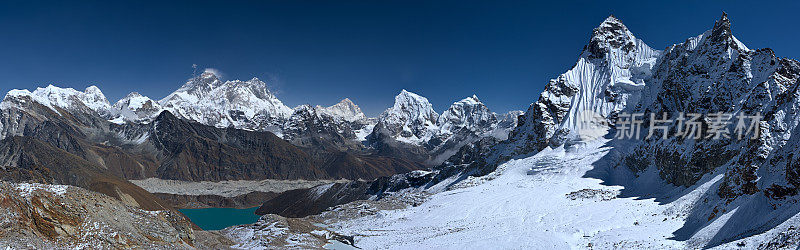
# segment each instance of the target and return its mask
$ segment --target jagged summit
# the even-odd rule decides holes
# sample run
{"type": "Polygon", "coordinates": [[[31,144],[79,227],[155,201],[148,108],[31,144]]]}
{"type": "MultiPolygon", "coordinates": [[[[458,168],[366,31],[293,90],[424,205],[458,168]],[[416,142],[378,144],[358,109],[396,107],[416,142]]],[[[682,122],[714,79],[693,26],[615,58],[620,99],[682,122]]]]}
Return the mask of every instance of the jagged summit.
{"type": "Polygon", "coordinates": [[[724,11],[719,20],[716,21],[711,31],[711,39],[715,41],[727,41],[733,37],[731,27],[731,23],[727,16],[727,15],[724,11]]]}
{"type": "Polygon", "coordinates": [[[403,89],[395,98],[394,105],[382,113],[378,119],[378,126],[387,129],[392,138],[405,142],[415,144],[419,144],[428,140],[432,135],[437,120],[439,116],[434,110],[431,104],[426,98],[403,89]]]}
{"type": "Polygon", "coordinates": [[[588,56],[593,57],[602,57],[613,49],[621,49],[625,51],[631,51],[635,49],[637,40],[624,24],[618,19],[612,15],[611,15],[602,22],[598,27],[594,29],[589,43],[585,49],[590,53],[588,56]]]}
{"type": "Polygon", "coordinates": [[[733,35],[731,27],[731,22],[726,13],[724,11],[722,15],[715,23],[713,27],[702,34],[689,38],[685,43],[676,45],[676,46],[680,46],[688,50],[694,50],[700,47],[710,51],[710,53],[724,53],[733,56],[733,51],[745,52],[750,50],[746,45],[741,42],[733,35]]]}
{"type": "Polygon", "coordinates": [[[503,116],[503,122],[480,101],[476,95],[469,96],[453,103],[450,107],[441,114],[436,113],[427,98],[421,96],[403,89],[395,98],[395,102],[393,106],[382,113],[370,137],[370,144],[376,148],[394,148],[391,150],[428,152],[428,159],[424,159],[427,163],[435,165],[445,161],[463,146],[488,137],[506,139],[511,127],[516,125],[516,116],[510,118],[507,122],[503,116]],[[398,145],[395,141],[403,143],[398,145]]]}

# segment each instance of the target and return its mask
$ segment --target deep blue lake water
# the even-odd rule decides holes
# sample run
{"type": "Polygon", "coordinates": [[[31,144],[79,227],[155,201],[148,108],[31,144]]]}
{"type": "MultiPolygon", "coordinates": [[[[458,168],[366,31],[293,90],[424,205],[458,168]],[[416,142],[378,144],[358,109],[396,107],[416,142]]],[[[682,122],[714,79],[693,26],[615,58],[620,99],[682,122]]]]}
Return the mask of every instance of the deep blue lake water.
{"type": "Polygon", "coordinates": [[[245,224],[250,224],[255,222],[258,220],[259,216],[254,213],[257,207],[245,209],[225,208],[214,208],[192,209],[180,209],[179,211],[186,215],[193,222],[201,228],[205,230],[219,230],[231,226],[245,224]]]}

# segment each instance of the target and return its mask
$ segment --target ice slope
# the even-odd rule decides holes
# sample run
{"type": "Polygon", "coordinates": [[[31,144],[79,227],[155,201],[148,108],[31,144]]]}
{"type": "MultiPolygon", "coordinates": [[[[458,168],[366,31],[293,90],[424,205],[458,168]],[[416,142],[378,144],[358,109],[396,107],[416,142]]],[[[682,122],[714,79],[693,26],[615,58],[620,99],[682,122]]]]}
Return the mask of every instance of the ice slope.
{"type": "MultiPolygon", "coordinates": [[[[605,145],[605,139],[590,143],[545,150],[533,156],[512,160],[502,165],[491,175],[462,182],[450,190],[434,194],[420,206],[399,210],[382,211],[377,214],[331,225],[337,232],[356,236],[356,246],[365,249],[423,249],[550,248],[562,249],[569,248],[689,248],[702,246],[715,232],[713,224],[697,235],[697,240],[677,241],[672,239],[673,233],[684,225],[688,213],[696,202],[704,198],[703,194],[720,179],[720,175],[710,176],[697,186],[676,191],[685,193],[677,199],[667,203],[635,197],[621,198],[621,186],[607,186],[599,179],[585,177],[588,171],[604,168],[601,161],[611,148],[605,145]]],[[[654,183],[655,190],[665,184],[654,183]]]]}

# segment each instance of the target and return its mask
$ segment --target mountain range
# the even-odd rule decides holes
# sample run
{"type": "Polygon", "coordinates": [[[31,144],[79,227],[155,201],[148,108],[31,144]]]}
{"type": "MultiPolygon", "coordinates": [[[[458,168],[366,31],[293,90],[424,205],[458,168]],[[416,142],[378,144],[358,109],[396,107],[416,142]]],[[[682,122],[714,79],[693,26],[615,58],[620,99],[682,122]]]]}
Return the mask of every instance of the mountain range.
{"type": "MultiPolygon", "coordinates": [[[[457,101],[440,114],[426,98],[402,89],[391,107],[377,117],[369,118],[348,98],[330,107],[303,105],[291,108],[283,104],[260,79],[223,81],[210,70],[188,80],[183,86],[158,102],[134,92],[112,105],[96,86],[83,91],[54,87],[10,91],[0,105],[0,153],[5,181],[72,185],[102,193],[125,204],[147,210],[171,210],[170,203],[127,181],[151,178],[189,182],[243,180],[312,180],[349,179],[272,195],[256,211],[262,218],[254,224],[231,227],[219,232],[236,246],[284,247],[294,244],[317,247],[333,240],[363,248],[429,248],[433,246],[523,248],[533,245],[563,248],[796,248],[800,240],[800,195],[800,116],[800,61],[779,57],[770,49],[750,49],[734,36],[730,19],[724,13],[708,31],[661,50],[652,49],[612,15],[592,31],[574,66],[550,81],[525,112],[493,113],[474,95],[457,101]],[[762,114],[753,138],[721,137],[650,137],[624,138],[616,136],[625,113],[662,114],[762,114]]],[[[683,131],[678,123],[669,123],[661,133],[674,134],[683,131]]],[[[167,229],[188,235],[184,220],[167,229]]],[[[655,119],[645,114],[642,131],[654,128],[655,119]]],[[[711,119],[701,119],[702,130],[713,127],[711,119]]],[[[13,184],[0,183],[0,191],[11,189],[13,184]]],[[[186,235],[169,244],[191,241],[186,235]]]]}
{"type": "MultiPolygon", "coordinates": [[[[134,92],[112,105],[97,87],[91,86],[84,91],[50,86],[33,90],[11,90],[0,104],[0,143],[9,147],[3,158],[5,171],[11,173],[4,179],[74,185],[93,190],[106,190],[97,181],[109,179],[113,189],[104,193],[117,197],[119,192],[136,197],[146,197],[134,193],[147,193],[126,181],[152,178],[183,181],[277,180],[362,179],[368,180],[423,168],[451,155],[462,145],[487,136],[506,136],[516,117],[507,116],[501,120],[473,96],[455,104],[434,124],[446,129],[429,128],[422,124],[408,124],[407,129],[428,131],[432,135],[425,140],[410,141],[394,136],[392,141],[372,139],[383,135],[374,131],[396,120],[410,121],[413,114],[394,108],[377,118],[367,118],[357,105],[347,98],[330,107],[305,105],[289,108],[267,89],[266,83],[255,78],[248,81],[222,81],[209,71],[189,80],[181,87],[158,102],[134,92]],[[50,166],[53,161],[34,155],[26,147],[40,148],[36,153],[58,149],[64,156],[60,159],[71,159],[67,165],[50,166]],[[85,169],[92,174],[63,175],[74,169],[85,169]]],[[[425,109],[438,117],[425,98],[403,90],[396,99],[395,107],[414,110],[425,109]],[[423,102],[405,102],[404,97],[414,96],[423,102]]]]}

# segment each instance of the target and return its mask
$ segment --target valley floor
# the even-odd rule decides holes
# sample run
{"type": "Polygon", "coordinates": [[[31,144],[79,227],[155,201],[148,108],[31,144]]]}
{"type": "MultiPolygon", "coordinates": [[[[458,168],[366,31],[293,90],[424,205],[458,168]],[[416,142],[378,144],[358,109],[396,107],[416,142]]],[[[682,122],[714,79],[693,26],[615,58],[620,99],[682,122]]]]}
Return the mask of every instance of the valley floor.
{"type": "Polygon", "coordinates": [[[157,193],[183,195],[216,195],[226,197],[233,197],[246,194],[253,192],[264,192],[279,193],[295,189],[309,188],[320,185],[336,182],[345,182],[348,180],[316,180],[312,181],[306,180],[276,180],[272,179],[262,180],[241,180],[214,182],[208,181],[192,182],[188,181],[166,180],[155,178],[150,178],[141,180],[128,180],[151,193],[157,193]]]}

